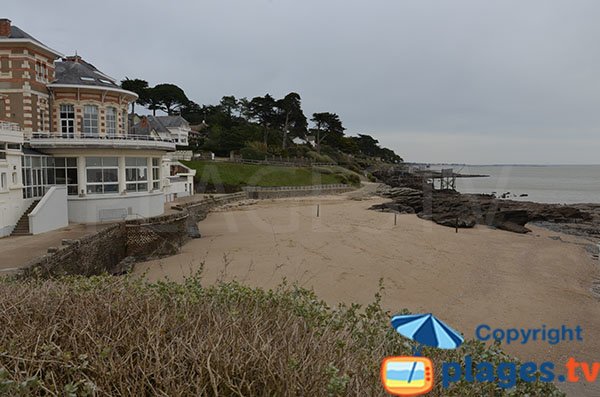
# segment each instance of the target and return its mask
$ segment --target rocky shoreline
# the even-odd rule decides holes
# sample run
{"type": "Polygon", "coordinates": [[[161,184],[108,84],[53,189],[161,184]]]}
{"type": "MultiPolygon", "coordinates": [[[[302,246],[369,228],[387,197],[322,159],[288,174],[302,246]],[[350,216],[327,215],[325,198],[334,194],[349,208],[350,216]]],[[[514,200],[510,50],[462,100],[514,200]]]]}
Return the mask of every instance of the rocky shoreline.
{"type": "Polygon", "coordinates": [[[430,184],[416,184],[413,179],[405,179],[408,183],[402,183],[403,179],[396,174],[388,172],[377,177],[387,183],[379,188],[378,195],[392,199],[389,202],[371,207],[371,209],[401,213],[413,213],[423,219],[430,220],[438,224],[455,228],[471,228],[478,224],[518,233],[527,233],[531,231],[526,224],[541,226],[555,231],[583,237],[595,242],[600,241],[600,204],[579,204],[571,205],[549,204],[503,199],[487,194],[463,194],[450,190],[434,190],[430,184]]]}

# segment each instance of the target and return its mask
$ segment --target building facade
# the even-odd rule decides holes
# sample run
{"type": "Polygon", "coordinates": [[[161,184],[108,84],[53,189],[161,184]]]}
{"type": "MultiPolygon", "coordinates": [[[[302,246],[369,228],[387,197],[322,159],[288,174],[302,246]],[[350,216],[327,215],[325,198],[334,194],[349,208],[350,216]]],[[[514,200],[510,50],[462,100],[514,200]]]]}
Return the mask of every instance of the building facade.
{"type": "MultiPolygon", "coordinates": [[[[48,47],[11,23],[9,19],[0,19],[0,123],[0,169],[13,167],[17,169],[0,171],[0,177],[6,173],[8,190],[11,198],[5,200],[0,187],[0,236],[9,234],[27,209],[40,214],[46,209],[38,207],[58,202],[58,198],[46,196],[66,193],[69,223],[93,223],[160,215],[164,212],[165,192],[169,175],[165,175],[165,162],[169,162],[167,154],[175,150],[176,142],[171,134],[153,134],[133,129],[129,124],[128,107],[138,97],[135,93],[121,89],[117,82],[77,55],[66,57],[48,47]],[[56,185],[66,189],[52,189],[56,185]]],[[[29,230],[46,230],[48,226],[30,225],[29,230]]],[[[64,223],[56,220],[55,225],[64,223]]]]}

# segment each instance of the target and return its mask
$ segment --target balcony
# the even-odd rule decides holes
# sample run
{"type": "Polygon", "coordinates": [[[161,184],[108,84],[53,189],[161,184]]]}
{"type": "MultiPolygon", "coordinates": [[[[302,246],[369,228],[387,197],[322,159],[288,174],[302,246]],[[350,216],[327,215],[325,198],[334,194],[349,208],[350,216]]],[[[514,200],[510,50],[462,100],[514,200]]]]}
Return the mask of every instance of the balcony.
{"type": "Polygon", "coordinates": [[[174,151],[176,146],[175,142],[170,139],[164,139],[159,137],[144,135],[122,135],[106,136],[81,134],[77,133],[73,134],[54,135],[46,133],[33,133],[27,140],[32,148],[39,149],[66,148],[102,148],[125,149],[144,149],[153,150],[174,151]]]}
{"type": "Polygon", "coordinates": [[[4,143],[23,144],[23,133],[19,125],[15,123],[3,121],[0,121],[0,142],[4,143]]]}

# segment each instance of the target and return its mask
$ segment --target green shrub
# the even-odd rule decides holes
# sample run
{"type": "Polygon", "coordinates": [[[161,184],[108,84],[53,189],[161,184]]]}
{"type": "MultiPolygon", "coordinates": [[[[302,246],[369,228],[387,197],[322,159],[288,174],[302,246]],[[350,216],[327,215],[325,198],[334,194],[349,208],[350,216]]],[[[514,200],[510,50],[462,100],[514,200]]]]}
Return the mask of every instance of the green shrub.
{"type": "Polygon", "coordinates": [[[266,151],[267,150],[261,150],[261,149],[254,146],[247,146],[240,149],[240,153],[243,159],[254,160],[265,160],[265,159],[268,155],[266,151]]]}
{"type": "MultiPolygon", "coordinates": [[[[0,393],[4,395],[103,395],[288,396],[385,396],[379,377],[379,367],[383,358],[393,355],[410,355],[412,346],[389,326],[390,314],[380,307],[381,294],[377,294],[374,303],[365,307],[353,304],[330,307],[308,290],[284,284],[273,290],[252,288],[233,282],[203,288],[199,276],[188,278],[182,283],[167,282],[147,283],[140,279],[103,277],[74,277],[44,281],[38,280],[0,281],[0,292],[0,393]]],[[[467,383],[462,381],[443,391],[438,381],[430,396],[562,396],[551,383],[518,383],[513,390],[504,390],[496,383],[467,383]]],[[[476,361],[490,361],[497,364],[511,359],[494,346],[488,348],[480,342],[468,341],[455,351],[425,348],[423,352],[439,369],[442,361],[460,361],[468,354],[476,361]]]]}
{"type": "Polygon", "coordinates": [[[326,155],[320,154],[314,151],[310,151],[306,153],[306,157],[310,158],[313,162],[322,163],[334,163],[334,160],[330,157],[326,155]]]}
{"type": "Polygon", "coordinates": [[[323,174],[330,175],[335,173],[333,169],[321,166],[314,166],[316,167],[312,167],[312,170],[321,174],[323,174]]]}

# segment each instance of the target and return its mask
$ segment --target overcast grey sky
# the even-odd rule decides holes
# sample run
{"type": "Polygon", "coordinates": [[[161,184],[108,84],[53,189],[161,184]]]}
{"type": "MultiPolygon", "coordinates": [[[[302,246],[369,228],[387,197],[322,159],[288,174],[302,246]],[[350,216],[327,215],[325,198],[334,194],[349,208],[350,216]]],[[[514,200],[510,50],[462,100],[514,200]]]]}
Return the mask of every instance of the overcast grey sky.
{"type": "Polygon", "coordinates": [[[190,98],[201,104],[216,104],[223,95],[252,97],[269,93],[279,98],[292,91],[300,93],[306,115],[325,110],[339,114],[349,134],[370,133],[409,161],[489,163],[600,163],[600,2],[593,0],[362,0],[220,0],[136,1],[110,0],[99,2],[61,0],[49,1],[3,0],[2,15],[46,44],[68,55],[76,52],[119,81],[125,77],[147,79],[151,85],[167,81],[182,86],[190,98]]]}

